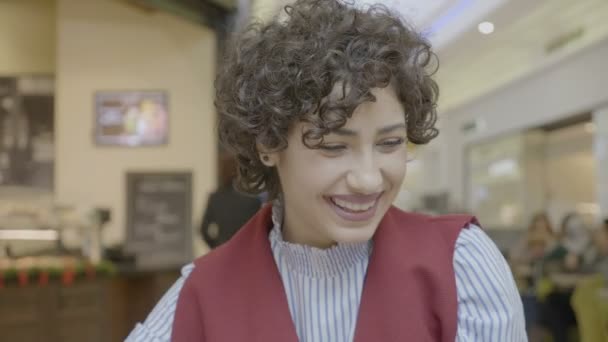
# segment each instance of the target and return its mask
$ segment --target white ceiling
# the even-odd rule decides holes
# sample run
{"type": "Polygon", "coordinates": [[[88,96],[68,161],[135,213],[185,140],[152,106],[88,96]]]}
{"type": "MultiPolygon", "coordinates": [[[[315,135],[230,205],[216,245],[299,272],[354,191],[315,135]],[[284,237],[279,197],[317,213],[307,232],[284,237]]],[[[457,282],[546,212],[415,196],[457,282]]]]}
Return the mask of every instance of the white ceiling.
{"type": "MultiPolygon", "coordinates": [[[[554,64],[567,57],[608,37],[608,0],[353,0],[358,4],[382,3],[399,12],[416,27],[429,37],[440,59],[440,66],[437,78],[440,85],[440,112],[447,112],[514,81],[554,64]],[[572,42],[550,53],[546,51],[548,45],[564,36],[579,35],[572,42]],[[477,23],[488,20],[495,24],[495,33],[486,36],[477,32],[477,23]]],[[[290,0],[255,0],[254,8],[275,11],[290,0]]]]}
{"type": "Polygon", "coordinates": [[[439,50],[440,67],[437,79],[440,85],[440,112],[446,112],[506,85],[557,63],[565,58],[608,38],[608,0],[511,0],[486,18],[496,24],[495,33],[486,36],[482,35],[473,27],[464,32],[447,46],[439,50]],[[566,44],[552,52],[546,51],[549,45],[568,36],[577,37],[566,44]]]}
{"type": "Polygon", "coordinates": [[[407,20],[411,22],[421,31],[429,37],[436,50],[440,50],[465,31],[475,26],[489,14],[508,1],[506,0],[428,0],[424,1],[418,0],[355,0],[355,3],[364,5],[366,4],[381,3],[392,9],[398,11],[407,20]]]}
{"type": "MultiPolygon", "coordinates": [[[[490,13],[498,8],[509,0],[349,0],[362,7],[371,4],[381,3],[398,12],[408,21],[428,36],[437,50],[448,44],[469,28],[475,27],[477,23],[490,13]]],[[[254,0],[253,7],[254,15],[265,17],[270,14],[275,14],[279,7],[294,0],[254,0]]]]}
{"type": "Polygon", "coordinates": [[[429,22],[439,13],[443,11],[447,7],[458,1],[452,0],[430,0],[426,1],[412,0],[356,0],[356,2],[363,5],[381,3],[400,12],[406,19],[413,21],[416,25],[423,26],[429,22]]]}

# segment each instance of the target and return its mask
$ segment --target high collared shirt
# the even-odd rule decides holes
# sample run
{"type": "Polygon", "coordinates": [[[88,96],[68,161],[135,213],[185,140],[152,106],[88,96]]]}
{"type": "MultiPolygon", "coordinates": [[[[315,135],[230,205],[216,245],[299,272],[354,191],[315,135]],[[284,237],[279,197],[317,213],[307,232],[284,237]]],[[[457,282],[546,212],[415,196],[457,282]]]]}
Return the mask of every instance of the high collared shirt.
{"type": "MultiPolygon", "coordinates": [[[[290,313],[300,341],[305,342],[327,341],[332,342],[352,341],[366,271],[373,245],[371,241],[355,244],[340,244],[325,250],[312,247],[294,244],[284,241],[281,232],[281,216],[277,206],[273,211],[273,228],[269,235],[270,244],[287,296],[290,313]]],[[[527,341],[521,301],[510,270],[501,253],[490,239],[478,226],[472,225],[462,230],[456,242],[453,262],[458,300],[458,313],[457,342],[481,341],[504,342],[516,342],[527,341]]],[[[163,297],[144,322],[137,324],[127,339],[128,342],[150,341],[170,341],[173,319],[180,290],[195,265],[189,264],[182,269],[182,275],[163,297]]]]}

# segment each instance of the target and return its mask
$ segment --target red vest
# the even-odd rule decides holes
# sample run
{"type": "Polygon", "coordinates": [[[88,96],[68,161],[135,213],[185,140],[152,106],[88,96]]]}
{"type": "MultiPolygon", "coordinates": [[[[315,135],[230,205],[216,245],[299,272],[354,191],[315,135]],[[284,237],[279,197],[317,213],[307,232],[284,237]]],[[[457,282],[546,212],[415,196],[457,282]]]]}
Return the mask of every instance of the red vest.
{"type": "MultiPolygon", "coordinates": [[[[392,206],[386,214],[374,236],[374,245],[367,271],[355,331],[355,342],[384,341],[451,342],[455,340],[457,325],[457,297],[453,261],[455,242],[462,228],[476,220],[470,216],[450,216],[432,217],[404,212],[392,206]]],[[[270,205],[262,209],[227,243],[195,261],[196,266],[183,286],[179,297],[173,325],[172,342],[229,342],[236,341],[259,342],[297,342],[298,338],[290,313],[284,288],[271,251],[268,235],[272,226],[270,205]]]]}

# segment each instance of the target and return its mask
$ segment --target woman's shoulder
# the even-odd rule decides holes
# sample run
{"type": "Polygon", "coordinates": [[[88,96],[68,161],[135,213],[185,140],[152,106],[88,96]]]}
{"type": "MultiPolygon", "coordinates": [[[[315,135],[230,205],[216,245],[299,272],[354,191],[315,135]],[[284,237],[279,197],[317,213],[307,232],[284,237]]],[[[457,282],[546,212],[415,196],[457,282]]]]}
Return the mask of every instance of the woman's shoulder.
{"type": "Polygon", "coordinates": [[[173,322],[173,318],[175,313],[178,299],[185,282],[195,267],[194,264],[190,263],[181,269],[181,275],[163,296],[143,322],[137,324],[126,339],[127,342],[160,341],[168,341],[171,335],[173,322]]]}
{"type": "Polygon", "coordinates": [[[389,215],[401,222],[406,222],[417,223],[428,228],[429,225],[442,228],[449,227],[454,227],[459,229],[466,228],[468,225],[473,224],[479,226],[477,219],[473,215],[463,214],[433,215],[424,213],[406,211],[393,206],[389,211],[389,215]]]}
{"type": "Polygon", "coordinates": [[[457,241],[453,260],[458,302],[458,332],[459,340],[478,340],[480,335],[484,341],[525,341],[525,327],[523,309],[520,296],[509,266],[504,257],[496,245],[491,239],[478,225],[470,224],[467,228],[462,230],[457,241]]]}
{"type": "Polygon", "coordinates": [[[456,241],[456,251],[462,254],[481,254],[487,257],[497,258],[496,257],[504,258],[504,254],[500,250],[496,244],[492,239],[481,227],[477,222],[473,223],[473,222],[466,225],[460,232],[456,241]]]}
{"type": "Polygon", "coordinates": [[[193,267],[192,272],[189,278],[194,278],[196,282],[202,282],[207,283],[211,281],[211,279],[221,279],[223,274],[235,272],[239,265],[242,264],[243,257],[241,247],[235,245],[232,239],[203,255],[195,259],[192,263],[193,267]],[[208,277],[209,274],[214,274],[214,277],[208,277]]]}
{"type": "Polygon", "coordinates": [[[461,231],[456,241],[454,255],[454,268],[457,277],[465,278],[471,281],[479,281],[479,279],[485,279],[491,283],[511,283],[513,280],[509,265],[506,260],[505,256],[488,234],[479,226],[475,224],[469,224],[469,226],[461,231]]]}
{"type": "Polygon", "coordinates": [[[454,247],[457,239],[463,230],[467,230],[472,225],[479,226],[476,217],[469,215],[432,215],[406,211],[393,207],[388,212],[389,221],[394,226],[399,227],[397,235],[402,235],[404,239],[408,239],[417,238],[421,243],[426,242],[436,244],[438,240],[444,241],[451,251],[454,247]]]}

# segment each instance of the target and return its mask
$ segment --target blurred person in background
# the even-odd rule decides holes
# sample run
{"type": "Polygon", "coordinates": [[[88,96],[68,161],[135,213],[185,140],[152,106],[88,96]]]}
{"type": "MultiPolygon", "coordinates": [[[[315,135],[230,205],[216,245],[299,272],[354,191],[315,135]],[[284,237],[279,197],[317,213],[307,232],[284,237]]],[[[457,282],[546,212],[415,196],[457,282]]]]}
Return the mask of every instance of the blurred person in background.
{"type": "Polygon", "coordinates": [[[582,279],[583,275],[591,273],[596,270],[598,258],[598,251],[594,243],[593,235],[581,216],[576,211],[566,215],[562,221],[559,241],[556,247],[544,258],[544,272],[552,284],[552,290],[541,303],[540,318],[541,323],[548,331],[552,337],[554,342],[564,342],[569,341],[570,332],[577,324],[575,315],[571,303],[572,295],[576,286],[577,279],[582,279]]]}
{"type": "Polygon", "coordinates": [[[594,244],[597,250],[597,255],[596,272],[603,275],[608,280],[608,218],[605,218],[602,223],[600,227],[595,231],[594,238],[594,244]]]}
{"type": "Polygon", "coordinates": [[[608,259],[608,218],[605,218],[603,221],[601,226],[596,233],[595,238],[599,254],[600,254],[602,259],[608,259]]]}
{"type": "Polygon", "coordinates": [[[598,256],[598,250],[595,243],[593,234],[590,229],[585,223],[580,214],[573,212],[566,215],[562,220],[558,243],[550,252],[546,257],[548,271],[563,272],[587,272],[592,271],[598,256]]]}
{"type": "Polygon", "coordinates": [[[439,134],[435,126],[438,88],[431,75],[436,71],[435,56],[428,41],[389,9],[378,5],[363,9],[343,0],[298,0],[285,7],[283,14],[264,24],[252,24],[236,41],[215,84],[221,143],[238,156],[239,188],[253,194],[268,192],[270,202],[227,243],[183,268],[181,277],[142,324],[138,324],[129,339],[133,341],[216,342],[232,341],[289,342],[350,342],[401,341],[474,342],[526,342],[522,303],[506,260],[472,215],[432,216],[403,212],[392,205],[404,181],[408,159],[407,143],[426,144],[439,134]]]}
{"type": "Polygon", "coordinates": [[[545,256],[557,246],[557,240],[548,215],[544,211],[534,215],[527,230],[511,250],[509,254],[509,258],[516,277],[520,286],[525,314],[526,324],[526,329],[529,335],[530,341],[541,341],[543,335],[539,322],[539,314],[540,308],[539,299],[537,295],[537,288],[543,276],[543,263],[545,256]]]}
{"type": "Polygon", "coordinates": [[[544,257],[547,252],[555,248],[557,241],[550,220],[545,212],[541,212],[534,215],[527,230],[524,234],[511,250],[509,254],[510,260],[514,265],[524,265],[528,266],[544,257]]]}
{"type": "Polygon", "coordinates": [[[260,198],[244,194],[237,191],[234,186],[234,182],[236,178],[236,162],[232,156],[224,156],[221,162],[220,173],[221,184],[219,188],[209,196],[201,225],[201,233],[204,240],[210,248],[215,248],[226,242],[250,219],[251,219],[260,208],[262,203],[260,198]]]}

